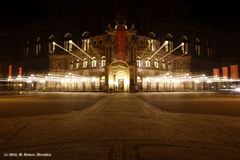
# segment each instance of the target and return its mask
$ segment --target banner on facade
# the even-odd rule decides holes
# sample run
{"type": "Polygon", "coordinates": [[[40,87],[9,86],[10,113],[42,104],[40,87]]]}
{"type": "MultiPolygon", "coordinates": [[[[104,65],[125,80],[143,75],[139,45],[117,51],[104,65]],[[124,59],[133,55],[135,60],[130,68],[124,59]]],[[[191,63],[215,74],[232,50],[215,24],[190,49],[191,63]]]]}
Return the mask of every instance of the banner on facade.
{"type": "Polygon", "coordinates": [[[8,78],[12,78],[12,65],[9,65],[8,70],[8,78]]]}
{"type": "Polygon", "coordinates": [[[231,75],[231,79],[238,79],[239,75],[238,74],[238,65],[231,65],[230,67],[231,75]]]}
{"type": "Polygon", "coordinates": [[[222,76],[226,78],[228,78],[228,67],[222,67],[222,76]]]}
{"type": "Polygon", "coordinates": [[[125,27],[124,25],[120,25],[118,26],[117,27],[117,39],[116,37],[117,41],[117,60],[121,60],[126,61],[126,32],[125,27]]]}
{"type": "Polygon", "coordinates": [[[215,77],[219,77],[219,69],[214,68],[213,71],[213,76],[215,77]]]}
{"type": "Polygon", "coordinates": [[[18,73],[19,77],[22,77],[22,67],[19,67],[19,75],[18,73]]]}

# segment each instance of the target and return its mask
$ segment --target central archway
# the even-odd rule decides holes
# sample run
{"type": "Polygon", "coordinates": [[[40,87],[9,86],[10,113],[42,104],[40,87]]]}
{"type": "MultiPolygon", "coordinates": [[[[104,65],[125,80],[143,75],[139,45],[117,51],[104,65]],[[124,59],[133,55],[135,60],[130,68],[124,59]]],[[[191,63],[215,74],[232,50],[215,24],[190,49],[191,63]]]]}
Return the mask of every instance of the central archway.
{"type": "Polygon", "coordinates": [[[113,62],[109,65],[108,75],[108,79],[109,89],[111,91],[125,91],[125,92],[129,91],[129,84],[130,80],[129,75],[129,68],[128,64],[124,61],[120,60],[117,60],[113,62]]]}

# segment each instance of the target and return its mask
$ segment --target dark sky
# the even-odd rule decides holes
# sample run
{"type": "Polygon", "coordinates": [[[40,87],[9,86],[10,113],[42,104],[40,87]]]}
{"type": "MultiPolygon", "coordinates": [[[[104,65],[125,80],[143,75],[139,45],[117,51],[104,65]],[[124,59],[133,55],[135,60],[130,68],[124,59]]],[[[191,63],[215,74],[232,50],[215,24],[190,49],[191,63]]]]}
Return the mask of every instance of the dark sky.
{"type": "MultiPolygon", "coordinates": [[[[240,26],[240,10],[236,0],[228,1],[223,1],[201,0],[192,0],[190,3],[193,5],[191,19],[198,23],[204,24],[220,29],[228,31],[237,31],[240,26]]],[[[13,28],[17,26],[21,26],[23,24],[41,20],[48,16],[47,9],[47,0],[35,1],[24,0],[22,1],[7,1],[3,4],[1,4],[0,11],[1,16],[0,21],[1,21],[0,26],[7,28],[13,28]]]]}
{"type": "Polygon", "coordinates": [[[202,23],[218,28],[225,30],[237,30],[240,26],[240,11],[238,3],[238,1],[231,0],[225,1],[199,0],[198,1],[193,3],[193,20],[202,23]]]}

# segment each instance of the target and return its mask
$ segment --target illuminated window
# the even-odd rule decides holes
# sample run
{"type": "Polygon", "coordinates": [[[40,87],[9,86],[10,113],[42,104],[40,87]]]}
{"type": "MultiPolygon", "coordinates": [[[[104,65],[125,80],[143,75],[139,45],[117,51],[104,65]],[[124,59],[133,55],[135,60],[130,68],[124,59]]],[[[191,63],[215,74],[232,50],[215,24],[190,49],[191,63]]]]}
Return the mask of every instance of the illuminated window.
{"type": "Polygon", "coordinates": [[[154,62],[154,66],[155,68],[159,68],[158,61],[157,57],[154,62]]]}
{"type": "MultiPolygon", "coordinates": [[[[85,31],[82,35],[82,49],[85,51],[89,50],[89,49],[90,39],[89,41],[90,33],[87,31],[85,31]]],[[[97,46],[97,42],[95,40],[95,44],[93,41],[94,46],[96,44],[97,46]]]]}
{"type": "Polygon", "coordinates": [[[183,44],[182,49],[182,53],[187,54],[188,54],[188,38],[185,36],[183,36],[182,41],[183,44]]]}
{"type": "Polygon", "coordinates": [[[150,67],[150,64],[149,57],[147,57],[145,62],[145,66],[148,67],[150,67]]]}
{"type": "Polygon", "coordinates": [[[212,57],[212,48],[209,42],[207,42],[207,55],[208,57],[212,57]]]}
{"type": "Polygon", "coordinates": [[[151,50],[151,40],[146,41],[148,42],[148,49],[151,50]]]}
{"type": "Polygon", "coordinates": [[[149,50],[151,51],[155,51],[156,49],[156,40],[152,39],[150,40],[148,40],[149,50]]]}
{"type": "Polygon", "coordinates": [[[162,60],[162,69],[166,70],[164,69],[166,69],[166,64],[165,60],[162,60]]]}
{"type": "Polygon", "coordinates": [[[165,38],[166,39],[165,42],[166,43],[165,47],[165,51],[168,52],[172,51],[173,49],[173,38],[172,34],[168,33],[165,38]]]}
{"type": "Polygon", "coordinates": [[[92,60],[92,67],[96,67],[96,57],[93,57],[92,60]]]}
{"type": "Polygon", "coordinates": [[[90,50],[89,49],[90,40],[89,39],[85,39],[83,40],[82,41],[82,47],[84,51],[90,50]]]}
{"type": "Polygon", "coordinates": [[[55,45],[53,43],[55,38],[54,35],[53,35],[49,36],[49,38],[48,49],[49,53],[54,53],[55,49],[55,45]]]}
{"type": "Polygon", "coordinates": [[[69,51],[72,51],[72,43],[69,42],[72,40],[72,35],[70,33],[66,33],[68,34],[65,34],[64,39],[64,48],[69,51]]]}
{"type": "Polygon", "coordinates": [[[138,55],[136,62],[138,67],[141,67],[141,60],[139,56],[138,55]]]}
{"type": "Polygon", "coordinates": [[[102,56],[101,59],[101,67],[105,67],[106,63],[106,59],[105,56],[102,56]]]}
{"type": "Polygon", "coordinates": [[[79,62],[79,58],[76,62],[76,67],[74,68],[79,69],[80,65],[79,62]]]}
{"type": "Polygon", "coordinates": [[[88,62],[87,64],[87,59],[85,57],[83,63],[83,68],[87,68],[88,62]]]}
{"type": "Polygon", "coordinates": [[[201,54],[201,48],[200,50],[201,47],[199,38],[197,38],[196,41],[195,50],[197,55],[200,56],[201,54]]]}
{"type": "Polygon", "coordinates": [[[36,51],[36,55],[39,55],[41,51],[41,45],[40,40],[41,40],[39,36],[36,40],[36,46],[35,47],[36,51]]]}
{"type": "Polygon", "coordinates": [[[137,82],[142,82],[141,77],[139,76],[137,76],[137,82]]]}

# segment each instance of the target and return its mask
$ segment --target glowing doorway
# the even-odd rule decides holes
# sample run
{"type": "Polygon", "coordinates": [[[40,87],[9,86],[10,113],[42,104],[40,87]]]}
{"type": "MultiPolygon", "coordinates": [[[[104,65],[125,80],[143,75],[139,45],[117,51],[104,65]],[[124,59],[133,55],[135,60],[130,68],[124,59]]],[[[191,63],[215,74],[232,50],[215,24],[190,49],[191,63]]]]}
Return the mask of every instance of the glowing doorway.
{"type": "Polygon", "coordinates": [[[130,82],[129,75],[129,68],[127,63],[123,61],[114,61],[109,67],[108,78],[109,84],[109,88],[110,90],[119,91],[129,91],[129,80],[130,82]]]}

